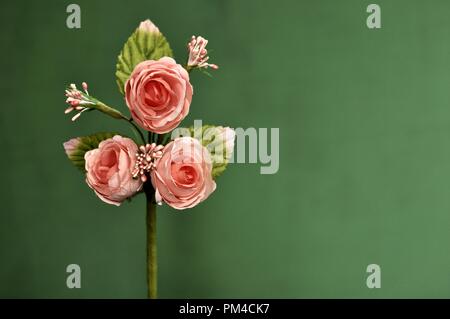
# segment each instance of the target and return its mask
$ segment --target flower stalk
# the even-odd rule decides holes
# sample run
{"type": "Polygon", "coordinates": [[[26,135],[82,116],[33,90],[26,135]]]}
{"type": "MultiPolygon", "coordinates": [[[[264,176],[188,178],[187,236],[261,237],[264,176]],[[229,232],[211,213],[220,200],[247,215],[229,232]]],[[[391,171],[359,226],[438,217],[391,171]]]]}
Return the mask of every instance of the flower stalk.
{"type": "Polygon", "coordinates": [[[157,299],[157,272],[158,268],[157,263],[157,235],[156,228],[157,224],[156,215],[156,211],[155,192],[153,188],[150,183],[144,183],[144,189],[146,196],[146,211],[147,245],[147,276],[148,298],[153,299],[157,299]]]}
{"type": "MultiPolygon", "coordinates": [[[[157,230],[156,209],[155,190],[151,182],[145,182],[144,185],[144,190],[146,197],[146,220],[147,242],[147,276],[148,298],[151,299],[157,299],[157,273],[158,269],[157,262],[157,230]]],[[[153,135],[150,131],[148,134],[148,142],[151,143],[153,135]]]]}

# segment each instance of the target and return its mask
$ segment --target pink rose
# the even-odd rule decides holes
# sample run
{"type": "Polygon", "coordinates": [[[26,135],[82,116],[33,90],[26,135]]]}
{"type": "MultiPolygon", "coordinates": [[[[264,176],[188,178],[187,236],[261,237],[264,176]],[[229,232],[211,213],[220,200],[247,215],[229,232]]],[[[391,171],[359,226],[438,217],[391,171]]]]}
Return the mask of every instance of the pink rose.
{"type": "Polygon", "coordinates": [[[191,137],[182,137],[176,139],[165,146],[162,157],[156,161],[155,168],[152,172],[152,183],[156,191],[156,198],[157,202],[165,201],[170,206],[177,209],[184,209],[193,207],[204,200],[215,190],[216,185],[211,176],[212,164],[209,152],[198,140],[191,137]]]}
{"type": "Polygon", "coordinates": [[[136,154],[138,152],[138,148],[134,142],[130,139],[117,135],[112,138],[100,142],[98,148],[86,152],[85,156],[86,182],[95,192],[100,199],[107,203],[120,206],[121,202],[130,197],[142,188],[143,182],[139,179],[133,179],[131,171],[134,167],[136,154]]]}
{"type": "Polygon", "coordinates": [[[189,74],[182,66],[178,64],[171,57],[164,57],[156,61],[152,60],[143,61],[136,66],[125,85],[125,94],[126,102],[133,118],[143,129],[157,133],[166,133],[176,128],[179,124],[188,114],[193,92],[192,86],[189,81],[189,74]]]}

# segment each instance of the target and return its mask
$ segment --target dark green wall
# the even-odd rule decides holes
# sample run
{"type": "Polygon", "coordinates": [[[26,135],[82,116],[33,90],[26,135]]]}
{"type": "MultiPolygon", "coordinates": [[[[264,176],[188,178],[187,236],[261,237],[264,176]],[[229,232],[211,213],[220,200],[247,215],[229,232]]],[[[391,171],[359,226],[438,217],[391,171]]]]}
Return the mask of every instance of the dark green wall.
{"type": "Polygon", "coordinates": [[[3,1],[0,6],[1,65],[0,88],[1,203],[0,220],[0,297],[146,297],[144,200],[143,196],[118,208],[101,203],[86,185],[82,176],[66,159],[61,143],[69,138],[97,131],[117,130],[130,134],[127,126],[93,112],[74,123],[64,113],[64,87],[69,83],[87,81],[93,94],[127,112],[114,80],[116,57],[127,37],[142,19],[151,18],[167,36],[180,63],[185,59],[185,41],[194,33],[209,38],[212,60],[221,66],[211,79],[199,73],[192,76],[195,93],[187,125],[195,119],[238,127],[280,127],[280,169],[277,175],[260,175],[257,164],[233,164],[218,181],[218,189],[206,202],[189,211],[179,212],[164,206],[158,212],[159,242],[160,296],[165,298],[242,297],[371,297],[450,297],[450,142],[450,2],[408,0],[234,1],[76,1],[82,8],[82,29],[72,31],[65,26],[67,1],[3,1]],[[366,6],[375,1],[382,9],[382,29],[370,31],[366,26],[366,6]],[[77,262],[82,268],[82,289],[67,290],[65,266],[77,262]],[[369,290],[365,285],[367,264],[378,263],[382,270],[382,289],[369,290]]]}

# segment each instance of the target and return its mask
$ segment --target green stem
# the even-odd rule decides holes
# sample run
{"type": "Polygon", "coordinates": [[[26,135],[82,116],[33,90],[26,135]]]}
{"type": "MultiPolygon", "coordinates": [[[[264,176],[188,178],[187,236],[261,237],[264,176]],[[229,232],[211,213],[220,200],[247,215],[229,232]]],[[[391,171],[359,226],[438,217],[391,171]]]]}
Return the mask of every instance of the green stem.
{"type": "Polygon", "coordinates": [[[159,136],[158,134],[157,142],[156,142],[158,145],[163,143],[164,138],[166,134],[160,134],[159,136]]]}
{"type": "Polygon", "coordinates": [[[121,113],[121,112],[114,108],[107,105],[91,96],[88,96],[96,103],[94,108],[92,109],[96,109],[116,119],[120,119],[126,121],[133,126],[133,128],[139,135],[143,144],[145,145],[146,143],[144,136],[138,126],[134,123],[132,118],[128,118],[121,113]]]}
{"type": "Polygon", "coordinates": [[[147,236],[147,273],[148,295],[149,299],[157,299],[157,237],[156,228],[157,224],[156,219],[156,204],[154,200],[154,191],[150,183],[146,182],[144,186],[146,197],[146,207],[147,215],[146,213],[147,236]]]}
{"type": "Polygon", "coordinates": [[[171,135],[172,134],[168,133],[166,134],[165,134],[163,138],[161,143],[159,144],[166,145],[171,139],[171,135]]]}
{"type": "Polygon", "coordinates": [[[125,117],[123,117],[123,119],[130,123],[134,128],[135,130],[139,135],[144,146],[146,143],[144,136],[138,126],[133,122],[132,118],[128,119],[125,117]]]}
{"type": "Polygon", "coordinates": [[[116,109],[109,106],[91,97],[95,102],[96,103],[94,107],[92,108],[99,110],[99,111],[109,115],[110,116],[117,119],[121,119],[126,118],[121,112],[116,109]]]}

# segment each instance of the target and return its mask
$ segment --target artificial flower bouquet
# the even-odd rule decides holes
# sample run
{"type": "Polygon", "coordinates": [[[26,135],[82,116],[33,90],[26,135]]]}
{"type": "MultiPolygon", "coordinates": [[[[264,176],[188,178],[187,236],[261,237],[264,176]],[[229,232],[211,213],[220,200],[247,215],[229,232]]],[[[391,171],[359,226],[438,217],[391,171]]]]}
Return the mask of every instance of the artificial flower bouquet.
{"type": "Polygon", "coordinates": [[[104,132],[82,137],[73,138],[64,143],[64,149],[69,159],[85,173],[87,184],[102,201],[109,204],[120,206],[122,202],[141,193],[146,194],[147,204],[147,251],[148,297],[157,298],[156,212],[156,205],[164,203],[178,210],[190,209],[203,201],[216,189],[215,178],[224,171],[233,151],[235,132],[227,127],[209,125],[198,127],[178,128],[180,122],[188,115],[193,95],[193,87],[190,81],[189,73],[194,70],[218,69],[217,65],[209,63],[206,38],[192,36],[187,45],[188,55],[185,65],[178,64],[172,57],[172,51],[167,40],[159,30],[149,19],[142,22],[126,42],[118,58],[116,68],[116,80],[130,113],[129,117],[89,94],[87,83],[83,82],[81,91],[73,83],[66,89],[67,105],[66,113],[76,112],[71,121],[77,120],[82,114],[97,110],[115,119],[127,121],[134,132],[134,138],[113,132],[104,132]],[[144,136],[142,130],[149,132],[144,136]]]}

